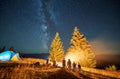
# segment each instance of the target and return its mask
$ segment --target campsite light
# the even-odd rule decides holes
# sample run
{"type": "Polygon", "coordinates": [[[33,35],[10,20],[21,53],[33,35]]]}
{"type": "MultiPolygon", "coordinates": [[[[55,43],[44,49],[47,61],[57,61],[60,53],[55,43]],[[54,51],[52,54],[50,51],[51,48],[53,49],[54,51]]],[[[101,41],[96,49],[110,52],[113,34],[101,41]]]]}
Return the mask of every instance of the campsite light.
{"type": "Polygon", "coordinates": [[[57,66],[62,67],[62,62],[56,62],[57,64],[57,66]]]}
{"type": "Polygon", "coordinates": [[[80,52],[68,52],[65,57],[65,58],[67,62],[69,58],[71,61],[72,62],[77,62],[75,63],[81,62],[79,61],[84,59],[84,55],[82,54],[85,52],[82,51],[80,52]]]}

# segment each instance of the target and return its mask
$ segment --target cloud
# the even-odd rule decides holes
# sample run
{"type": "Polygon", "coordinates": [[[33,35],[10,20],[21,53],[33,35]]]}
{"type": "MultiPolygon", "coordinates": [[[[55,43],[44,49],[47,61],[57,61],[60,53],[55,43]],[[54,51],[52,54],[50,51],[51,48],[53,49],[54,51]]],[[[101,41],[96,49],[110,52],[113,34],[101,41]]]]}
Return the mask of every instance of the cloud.
{"type": "Polygon", "coordinates": [[[96,54],[120,54],[120,48],[119,50],[120,44],[118,41],[117,41],[111,38],[106,36],[107,37],[101,36],[99,37],[98,37],[90,41],[91,47],[92,45],[93,50],[95,53],[96,54]]]}

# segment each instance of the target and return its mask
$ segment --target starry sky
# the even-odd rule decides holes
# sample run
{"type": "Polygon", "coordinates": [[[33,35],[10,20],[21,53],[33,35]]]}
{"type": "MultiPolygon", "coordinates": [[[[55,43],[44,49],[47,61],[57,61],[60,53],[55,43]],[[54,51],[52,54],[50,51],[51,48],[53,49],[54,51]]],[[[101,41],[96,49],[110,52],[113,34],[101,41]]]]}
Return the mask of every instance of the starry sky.
{"type": "Polygon", "coordinates": [[[9,49],[12,45],[16,51],[19,51],[23,53],[48,53],[49,49],[49,46],[56,32],[59,32],[61,39],[63,43],[65,51],[70,45],[70,41],[74,27],[76,26],[78,27],[80,32],[84,34],[93,48],[93,50],[98,54],[102,54],[100,53],[107,54],[120,54],[120,48],[119,50],[120,44],[120,15],[120,1],[118,0],[0,0],[0,48],[1,48],[6,45],[6,49],[9,49]]]}

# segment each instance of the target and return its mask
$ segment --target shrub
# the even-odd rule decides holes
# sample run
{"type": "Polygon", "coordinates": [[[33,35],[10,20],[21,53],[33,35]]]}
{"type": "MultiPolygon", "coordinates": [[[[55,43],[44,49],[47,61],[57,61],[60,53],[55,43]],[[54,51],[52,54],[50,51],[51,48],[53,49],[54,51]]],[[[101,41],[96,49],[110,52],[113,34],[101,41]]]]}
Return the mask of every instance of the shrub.
{"type": "Polygon", "coordinates": [[[114,71],[118,70],[117,69],[115,65],[113,65],[111,66],[105,67],[105,70],[114,71]]]}

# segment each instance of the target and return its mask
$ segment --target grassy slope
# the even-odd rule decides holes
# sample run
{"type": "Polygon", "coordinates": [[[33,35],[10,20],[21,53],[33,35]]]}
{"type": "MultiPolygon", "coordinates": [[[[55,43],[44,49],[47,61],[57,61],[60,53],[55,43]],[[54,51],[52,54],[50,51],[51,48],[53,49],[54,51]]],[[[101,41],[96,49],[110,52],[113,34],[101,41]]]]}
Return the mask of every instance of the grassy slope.
{"type": "Polygon", "coordinates": [[[83,70],[87,72],[98,74],[110,77],[119,78],[120,78],[120,71],[111,71],[103,70],[99,69],[91,68],[82,67],[83,70]]]}
{"type": "MultiPolygon", "coordinates": [[[[24,58],[20,61],[16,62],[0,62],[0,79],[81,79],[80,76],[72,72],[62,68],[48,68],[44,65],[46,61],[42,59],[25,58],[24,58]],[[42,65],[38,67],[37,67],[33,64],[36,62],[38,62],[42,65]]],[[[120,72],[114,72],[102,70],[89,68],[83,68],[83,70],[91,73],[96,73],[98,74],[107,76],[111,77],[120,78],[119,73],[120,75],[120,72]]]]}
{"type": "Polygon", "coordinates": [[[41,59],[25,58],[20,61],[18,62],[0,62],[0,67],[1,65],[0,70],[0,79],[67,79],[65,78],[70,79],[79,79],[79,77],[71,72],[68,71],[64,69],[60,68],[48,68],[43,65],[45,62],[45,60],[41,59]],[[38,62],[42,64],[42,66],[36,67],[34,65],[35,62],[38,62]]]}

